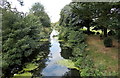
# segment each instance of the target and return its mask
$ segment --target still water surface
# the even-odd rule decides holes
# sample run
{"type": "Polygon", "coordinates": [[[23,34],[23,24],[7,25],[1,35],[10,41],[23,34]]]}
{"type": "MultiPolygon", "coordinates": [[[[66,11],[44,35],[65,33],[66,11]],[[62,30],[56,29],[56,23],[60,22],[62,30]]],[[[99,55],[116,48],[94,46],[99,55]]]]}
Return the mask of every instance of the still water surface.
{"type": "Polygon", "coordinates": [[[60,33],[55,30],[53,30],[50,36],[50,44],[51,42],[50,46],[51,45],[50,49],[50,53],[49,54],[46,63],[45,61],[46,67],[42,70],[41,74],[45,77],[46,76],[61,76],[62,78],[66,76],[77,76],[77,78],[78,78],[79,74],[79,71],[75,69],[70,69],[65,66],[57,64],[57,63],[59,60],[63,60],[66,59],[61,56],[62,52],[62,49],[61,49],[59,41],[57,35],[60,35],[58,34],[60,33]]]}
{"type": "Polygon", "coordinates": [[[50,36],[50,44],[51,42],[50,52],[48,56],[48,60],[46,61],[46,65],[47,65],[43,70],[41,74],[45,76],[61,76],[65,74],[66,72],[70,71],[67,67],[59,65],[58,63],[57,65],[57,61],[64,59],[61,55],[61,53],[60,55],[61,49],[60,44],[58,40],[58,37],[52,37],[59,34],[57,31],[53,30],[50,36]]]}
{"type": "MultiPolygon", "coordinates": [[[[79,71],[75,69],[72,69],[58,63],[59,61],[69,59],[68,57],[71,56],[71,50],[67,49],[62,49],[64,48],[63,46],[61,50],[59,39],[58,41],[58,38],[59,32],[58,32],[55,30],[54,29],[50,35],[50,46],[49,48],[49,44],[44,44],[46,45],[42,46],[43,49],[42,50],[45,55],[45,58],[42,60],[36,60],[40,58],[38,57],[41,56],[41,54],[39,56],[39,53],[37,55],[38,58],[33,60],[35,61],[34,62],[30,62],[31,68],[30,67],[29,65],[27,68],[27,70],[30,70],[32,71],[25,71],[26,68],[23,67],[24,71],[23,69],[21,74],[14,74],[14,76],[15,76],[28,73],[30,76],[31,74],[31,78],[37,78],[35,77],[46,78],[80,78],[79,71]],[[35,66],[33,65],[37,65],[37,66],[37,68],[34,69],[34,67],[36,67],[36,66],[35,66]],[[33,70],[32,70],[30,69],[33,69],[33,70]]],[[[16,76],[15,78],[17,78],[16,76]]],[[[40,52],[41,53],[41,50],[40,52]]]]}

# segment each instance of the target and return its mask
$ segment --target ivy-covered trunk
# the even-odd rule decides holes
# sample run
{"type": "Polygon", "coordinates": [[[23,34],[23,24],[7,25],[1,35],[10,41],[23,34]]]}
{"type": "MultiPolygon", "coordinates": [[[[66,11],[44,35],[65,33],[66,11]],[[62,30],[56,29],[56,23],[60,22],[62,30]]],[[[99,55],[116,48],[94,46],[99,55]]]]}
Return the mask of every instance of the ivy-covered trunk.
{"type": "Polygon", "coordinates": [[[104,37],[107,37],[107,28],[104,28],[103,30],[104,34],[104,37]]]}
{"type": "Polygon", "coordinates": [[[85,22],[84,22],[87,29],[87,33],[90,34],[90,29],[91,25],[89,24],[93,21],[90,19],[86,19],[85,22]]]}
{"type": "Polygon", "coordinates": [[[88,34],[90,34],[90,26],[88,26],[87,29],[88,34]]]}

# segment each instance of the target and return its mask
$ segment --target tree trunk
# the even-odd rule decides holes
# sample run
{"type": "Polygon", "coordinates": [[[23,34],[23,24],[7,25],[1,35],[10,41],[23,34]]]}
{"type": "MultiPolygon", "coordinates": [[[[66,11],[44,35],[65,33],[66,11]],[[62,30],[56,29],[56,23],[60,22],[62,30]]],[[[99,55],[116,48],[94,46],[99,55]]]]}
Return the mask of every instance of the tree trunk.
{"type": "Polygon", "coordinates": [[[104,34],[104,37],[107,37],[107,28],[104,28],[103,30],[104,34]]]}
{"type": "Polygon", "coordinates": [[[90,26],[88,26],[87,29],[87,33],[90,34],[90,26]]]}

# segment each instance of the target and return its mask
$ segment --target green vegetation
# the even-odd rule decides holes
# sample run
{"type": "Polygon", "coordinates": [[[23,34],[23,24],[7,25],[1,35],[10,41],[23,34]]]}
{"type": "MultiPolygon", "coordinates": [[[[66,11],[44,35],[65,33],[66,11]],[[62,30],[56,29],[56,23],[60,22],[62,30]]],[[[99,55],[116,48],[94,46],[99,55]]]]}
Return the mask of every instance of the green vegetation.
{"type": "Polygon", "coordinates": [[[65,66],[69,68],[81,70],[79,69],[75,66],[75,65],[73,61],[66,59],[62,60],[59,60],[57,63],[61,65],[65,66]]]}
{"type": "Polygon", "coordinates": [[[116,40],[113,40],[113,43],[114,47],[105,47],[102,39],[101,41],[99,38],[99,36],[97,36],[93,35],[95,36],[91,35],[87,37],[87,41],[86,41],[88,45],[89,46],[85,49],[88,51],[88,57],[92,59],[94,61],[94,65],[96,68],[96,69],[100,67],[100,66],[105,68],[105,75],[108,76],[106,75],[114,76],[112,75],[117,75],[118,71],[118,44],[116,40]],[[112,72],[112,74],[111,74],[107,72],[112,72]]]}
{"type": "MultiPolygon", "coordinates": [[[[4,4],[0,9],[1,11],[2,9],[2,29],[2,38],[1,36],[2,42],[0,39],[0,43],[2,43],[2,53],[0,51],[0,56],[2,55],[2,64],[0,64],[0,68],[2,68],[2,77],[5,78],[13,77],[14,78],[24,77],[25,76],[29,78],[36,76],[35,72],[36,73],[41,77],[43,75],[39,72],[46,66],[44,62],[40,62],[47,57],[49,50],[49,37],[51,29],[50,28],[56,29],[60,32],[59,36],[59,40],[61,43],[60,47],[61,45],[62,50],[61,55],[64,59],[56,62],[57,64],[65,66],[71,69],[75,69],[79,70],[79,72],[80,76],[84,77],[89,76],[99,77],[104,76],[118,76],[118,53],[120,41],[120,2],[113,2],[115,3],[105,2],[107,3],[102,2],[98,3],[99,2],[72,2],[64,7],[61,11],[60,14],[60,19],[59,21],[55,23],[51,23],[48,14],[46,13],[43,5],[39,3],[35,3],[27,14],[20,12],[18,12],[16,8],[11,8],[11,4],[9,2],[5,1],[4,0],[4,4]]],[[[23,1],[19,0],[21,6],[23,6],[23,1]]],[[[1,30],[0,33],[1,35],[1,30]]],[[[52,36],[55,37],[57,36],[52,36]]]]}
{"type": "MultiPolygon", "coordinates": [[[[80,69],[80,75],[83,76],[117,76],[118,74],[117,67],[114,67],[118,65],[117,59],[118,57],[116,56],[118,52],[118,48],[113,48],[113,43],[112,39],[115,41],[119,41],[119,34],[118,29],[120,32],[120,25],[119,12],[118,10],[120,5],[119,1],[118,3],[105,3],[103,2],[99,3],[95,2],[89,3],[84,2],[80,3],[76,2],[71,2],[70,4],[65,6],[61,11],[60,15],[61,15],[59,22],[60,27],[58,27],[60,31],[60,40],[62,40],[62,45],[60,45],[64,48],[62,49],[67,48],[71,49],[71,52],[68,52],[73,54],[67,59],[71,59],[74,62],[76,67],[80,69]],[[106,47],[107,47],[111,48],[111,49],[107,51],[107,48],[106,47]],[[114,61],[111,57],[113,53],[114,61]],[[104,52],[108,54],[107,55],[103,53],[100,52],[104,52]],[[108,62],[111,65],[107,65],[108,62]],[[110,67],[111,71],[108,70],[110,67]],[[94,38],[90,39],[92,37],[94,38]],[[103,47],[105,48],[103,50],[103,47]],[[97,37],[98,39],[95,38],[97,37]],[[103,40],[100,39],[105,39],[103,40]],[[104,45],[105,44],[106,48],[104,45]],[[94,37],[92,36],[96,36],[94,37]],[[101,41],[98,41],[99,40],[101,41]],[[95,45],[92,45],[93,44],[95,45]]],[[[119,44],[118,42],[115,43],[119,44]]]]}
{"type": "Polygon", "coordinates": [[[26,73],[14,75],[14,77],[12,78],[22,78],[20,77],[31,78],[32,76],[32,74],[28,72],[26,72],[26,73]]]}
{"type": "Polygon", "coordinates": [[[22,70],[20,70],[19,72],[16,73],[15,72],[13,78],[17,78],[18,77],[19,78],[20,77],[21,78],[21,77],[27,77],[30,78],[34,76],[34,72],[33,71],[37,71],[37,69],[39,69],[39,67],[44,67],[44,63],[40,62],[42,60],[45,59],[45,57],[48,55],[48,51],[47,50],[48,50],[48,46],[46,46],[46,47],[45,46],[41,46],[41,49],[42,47],[45,47],[45,48],[43,48],[43,50],[40,50],[40,52],[38,54],[33,55],[35,57],[32,59],[32,61],[28,62],[25,63],[24,66],[22,67],[22,70]],[[46,49],[47,49],[47,50],[46,49]]]}
{"type": "Polygon", "coordinates": [[[107,47],[112,47],[112,39],[109,37],[108,37],[104,39],[104,45],[107,47]]]}
{"type": "MultiPolygon", "coordinates": [[[[3,77],[9,77],[13,75],[15,73],[19,71],[17,70],[21,70],[21,67],[25,65],[24,64],[30,60],[32,55],[34,55],[37,51],[41,52],[43,51],[39,51],[40,47],[46,43],[42,41],[45,39],[48,39],[50,31],[50,20],[47,14],[44,10],[44,9],[43,5],[39,3],[35,3],[31,9],[30,10],[30,14],[29,12],[26,16],[24,13],[19,12],[12,8],[10,3],[6,1],[4,6],[0,9],[2,9],[2,15],[3,13],[2,20],[3,18],[2,25],[2,59],[2,65],[3,77]],[[44,21],[45,20],[47,21],[44,21]]],[[[31,74],[29,73],[24,73],[27,74],[31,74]]],[[[45,56],[43,55],[41,54],[41,56],[45,56]]],[[[31,67],[30,69],[27,70],[31,70],[31,67]]]]}

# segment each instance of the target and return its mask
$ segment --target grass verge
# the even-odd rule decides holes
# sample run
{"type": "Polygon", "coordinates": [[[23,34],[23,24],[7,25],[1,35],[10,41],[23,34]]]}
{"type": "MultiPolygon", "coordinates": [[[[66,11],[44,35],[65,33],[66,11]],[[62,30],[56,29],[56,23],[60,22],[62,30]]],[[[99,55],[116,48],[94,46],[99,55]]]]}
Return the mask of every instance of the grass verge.
{"type": "Polygon", "coordinates": [[[94,66],[95,64],[96,69],[100,67],[101,66],[106,68],[106,72],[118,72],[118,49],[119,45],[118,47],[119,42],[118,44],[114,39],[113,41],[113,45],[115,46],[108,48],[106,48],[103,43],[103,40],[100,40],[99,36],[92,35],[88,35],[90,36],[87,36],[87,41],[86,41],[88,45],[89,46],[85,49],[89,51],[88,56],[89,57],[94,61],[94,66]]]}

